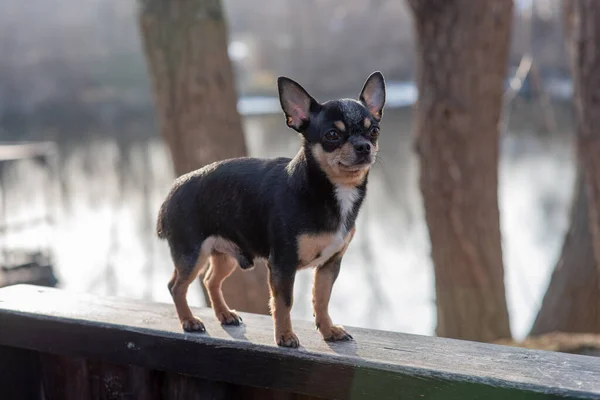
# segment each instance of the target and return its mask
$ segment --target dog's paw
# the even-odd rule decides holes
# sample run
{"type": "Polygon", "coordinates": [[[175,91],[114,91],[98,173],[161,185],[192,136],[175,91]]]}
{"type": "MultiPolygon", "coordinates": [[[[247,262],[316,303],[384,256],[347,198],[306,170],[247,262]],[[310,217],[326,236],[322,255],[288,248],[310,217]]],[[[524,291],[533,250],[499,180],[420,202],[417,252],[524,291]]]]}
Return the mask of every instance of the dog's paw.
{"type": "Polygon", "coordinates": [[[299,340],[295,333],[291,331],[287,331],[280,334],[276,337],[276,341],[278,345],[278,346],[285,347],[294,348],[298,348],[300,344],[299,340]]]}
{"type": "Polygon", "coordinates": [[[182,326],[185,332],[205,332],[205,327],[203,323],[199,318],[196,317],[192,317],[194,318],[182,320],[181,323],[182,326]]]}
{"type": "Polygon", "coordinates": [[[242,323],[242,319],[235,311],[231,310],[225,310],[223,311],[217,312],[216,315],[221,324],[226,325],[231,325],[238,326],[242,323]]]}
{"type": "Polygon", "coordinates": [[[329,329],[324,329],[320,331],[325,341],[348,341],[354,338],[341,326],[332,325],[329,329]]]}

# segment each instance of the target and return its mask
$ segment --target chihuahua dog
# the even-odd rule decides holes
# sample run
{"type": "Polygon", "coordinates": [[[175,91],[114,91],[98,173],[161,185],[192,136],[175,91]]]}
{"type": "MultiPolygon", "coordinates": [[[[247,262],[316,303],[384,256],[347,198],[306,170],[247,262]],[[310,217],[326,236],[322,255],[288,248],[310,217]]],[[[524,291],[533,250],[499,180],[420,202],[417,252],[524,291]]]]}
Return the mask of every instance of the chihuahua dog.
{"type": "Polygon", "coordinates": [[[281,77],[277,80],[280,101],[288,126],[301,134],[301,148],[294,158],[259,159],[253,158],[239,158],[220,161],[179,177],[175,182],[159,211],[157,229],[158,238],[167,239],[175,269],[168,288],[173,298],[179,319],[185,331],[205,331],[203,323],[192,314],[186,299],[188,287],[208,263],[203,282],[208,292],[213,311],[222,324],[239,326],[241,319],[226,303],[221,290],[222,283],[238,265],[245,270],[252,268],[255,260],[264,258],[268,264],[272,315],[274,320],[275,342],[280,346],[297,348],[300,341],[293,331],[290,313],[293,302],[293,289],[296,271],[303,268],[314,267],[313,302],[316,326],[325,340],[334,341],[349,340],[353,337],[341,326],[334,325],[327,310],[333,286],[339,272],[342,258],[355,232],[355,221],[366,194],[367,178],[378,152],[378,140],[385,99],[385,85],[383,75],[377,71],[368,77],[357,100],[343,99],[319,103],[301,86],[289,78],[281,77]]]}

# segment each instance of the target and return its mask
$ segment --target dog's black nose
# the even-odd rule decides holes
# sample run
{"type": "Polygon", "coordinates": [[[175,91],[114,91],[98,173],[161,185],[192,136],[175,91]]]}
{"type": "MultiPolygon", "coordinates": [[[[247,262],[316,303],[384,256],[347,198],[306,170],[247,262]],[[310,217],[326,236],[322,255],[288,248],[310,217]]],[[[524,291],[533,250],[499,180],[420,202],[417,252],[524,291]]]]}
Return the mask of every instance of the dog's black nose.
{"type": "Polygon", "coordinates": [[[360,144],[355,144],[354,147],[357,154],[365,155],[370,153],[371,147],[372,146],[368,143],[358,143],[360,144]]]}

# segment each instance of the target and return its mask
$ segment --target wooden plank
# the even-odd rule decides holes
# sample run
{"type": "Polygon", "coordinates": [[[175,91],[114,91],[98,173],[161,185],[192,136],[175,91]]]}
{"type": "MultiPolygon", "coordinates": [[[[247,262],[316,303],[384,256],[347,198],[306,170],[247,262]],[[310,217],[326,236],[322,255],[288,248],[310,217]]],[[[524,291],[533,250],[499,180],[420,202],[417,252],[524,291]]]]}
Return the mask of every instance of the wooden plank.
{"type": "Polygon", "coordinates": [[[295,328],[303,346],[296,350],[279,348],[273,343],[272,323],[269,317],[243,314],[245,324],[238,327],[222,327],[208,309],[195,309],[195,313],[203,319],[207,327],[206,334],[182,333],[172,305],[71,293],[54,289],[20,285],[0,289],[0,345],[19,347],[71,357],[100,358],[112,363],[137,365],[146,368],[185,374],[209,380],[308,394],[325,398],[380,399],[555,399],[563,398],[600,399],[600,362],[597,358],[422,336],[353,328],[348,328],[355,338],[354,342],[328,343],[321,339],[310,322],[294,321],[295,328]]]}
{"type": "Polygon", "coordinates": [[[233,385],[219,382],[212,382],[178,374],[171,374],[160,371],[148,370],[141,367],[110,363],[105,361],[80,358],[72,358],[48,354],[42,354],[44,392],[45,400],[120,400],[124,399],[159,400],[203,399],[208,398],[215,400],[229,399],[231,394],[237,389],[233,385]]]}
{"type": "Polygon", "coordinates": [[[86,360],[82,358],[71,358],[54,355],[40,354],[42,366],[42,379],[44,390],[44,396],[46,400],[67,400],[90,399],[90,394],[89,378],[86,360]]]}
{"type": "Polygon", "coordinates": [[[206,399],[217,400],[224,400],[233,399],[232,395],[233,385],[225,384],[221,382],[212,382],[187,376],[176,374],[167,374],[163,388],[163,399],[176,400],[202,400],[206,399]]]}
{"type": "MultiPolygon", "coordinates": [[[[19,348],[0,346],[0,399],[5,400],[40,399],[42,394],[41,377],[41,370],[40,366],[39,353],[25,349],[19,348]]],[[[3,327],[0,323],[0,331],[3,327]]]]}
{"type": "Polygon", "coordinates": [[[278,390],[259,388],[244,386],[236,386],[236,389],[232,393],[232,399],[257,400],[322,400],[324,398],[302,394],[287,392],[278,390]]]}

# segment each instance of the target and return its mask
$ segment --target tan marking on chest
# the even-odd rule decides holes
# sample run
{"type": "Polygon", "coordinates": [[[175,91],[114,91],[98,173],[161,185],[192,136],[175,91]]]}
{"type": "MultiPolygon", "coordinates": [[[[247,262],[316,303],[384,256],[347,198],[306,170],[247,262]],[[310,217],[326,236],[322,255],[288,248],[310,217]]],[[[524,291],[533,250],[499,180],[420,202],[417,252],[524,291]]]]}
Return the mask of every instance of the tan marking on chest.
{"type": "Polygon", "coordinates": [[[336,254],[344,249],[352,238],[354,229],[344,237],[338,232],[334,233],[314,234],[305,234],[299,235],[297,239],[298,249],[298,256],[299,262],[298,269],[321,266],[336,254]]]}

